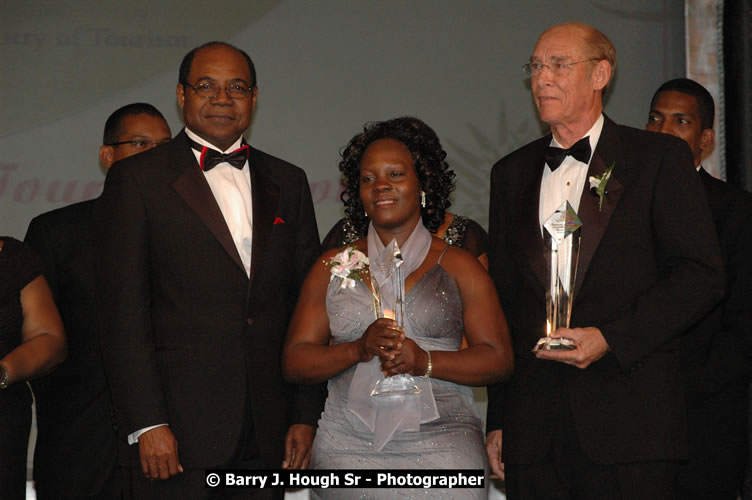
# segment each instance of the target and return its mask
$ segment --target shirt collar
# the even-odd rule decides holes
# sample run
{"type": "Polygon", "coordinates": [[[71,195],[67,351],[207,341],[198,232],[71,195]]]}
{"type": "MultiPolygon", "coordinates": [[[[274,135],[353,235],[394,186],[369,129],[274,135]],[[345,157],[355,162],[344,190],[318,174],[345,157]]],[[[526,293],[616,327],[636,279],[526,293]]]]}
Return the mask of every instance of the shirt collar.
{"type": "Polygon", "coordinates": [[[220,152],[224,154],[234,151],[240,147],[242,142],[242,134],[226,151],[221,151],[216,147],[193,132],[187,127],[185,127],[185,131],[188,137],[200,144],[209,148],[220,152]]]}
{"type": "MultiPolygon", "coordinates": [[[[600,137],[605,122],[604,115],[601,113],[596,121],[587,133],[584,134],[580,139],[583,137],[589,136],[589,140],[591,148],[591,159],[593,151],[594,152],[600,137]]],[[[552,134],[552,139],[550,145],[556,147],[563,148],[552,134]]]]}

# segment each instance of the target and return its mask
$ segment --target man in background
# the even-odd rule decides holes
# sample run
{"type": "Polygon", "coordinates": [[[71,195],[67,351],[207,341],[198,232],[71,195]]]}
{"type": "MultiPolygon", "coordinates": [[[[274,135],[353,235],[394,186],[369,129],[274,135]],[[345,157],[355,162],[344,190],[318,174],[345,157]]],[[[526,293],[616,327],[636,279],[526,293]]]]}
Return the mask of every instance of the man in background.
{"type": "MultiPolygon", "coordinates": [[[[42,258],[45,276],[50,286],[65,326],[68,343],[68,358],[51,374],[31,382],[35,394],[38,432],[34,457],[34,477],[38,500],[65,499],[120,499],[118,477],[116,473],[117,445],[110,399],[100,349],[94,270],[95,250],[93,211],[96,200],[89,200],[48,212],[33,218],[24,239],[42,258]]],[[[106,121],[102,145],[99,151],[100,163],[108,169],[114,162],[168,142],[172,136],[163,115],[151,104],[135,103],[118,108],[106,121]]]]}
{"type": "Polygon", "coordinates": [[[688,437],[689,461],[680,465],[677,480],[678,498],[696,499],[735,500],[741,487],[747,459],[747,387],[752,368],[752,243],[752,195],[713,177],[702,166],[702,161],[712,150],[714,143],[714,102],[710,93],[700,84],[690,79],[680,78],[662,84],[652,98],[646,129],[679,137],[688,143],[709,204],[723,255],[727,279],[724,299],[690,330],[681,340],[681,370],[688,407],[689,431],[688,437]]]}

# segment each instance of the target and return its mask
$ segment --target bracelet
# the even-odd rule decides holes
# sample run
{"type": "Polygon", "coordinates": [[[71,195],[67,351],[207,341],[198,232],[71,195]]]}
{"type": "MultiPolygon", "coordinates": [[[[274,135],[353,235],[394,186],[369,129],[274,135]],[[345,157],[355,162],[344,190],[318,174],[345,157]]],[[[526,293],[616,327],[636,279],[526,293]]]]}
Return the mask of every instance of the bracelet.
{"type": "Polygon", "coordinates": [[[426,369],[425,374],[421,376],[424,378],[430,378],[432,375],[432,369],[433,369],[431,353],[430,351],[426,351],[428,356],[428,360],[426,369]]]}
{"type": "Polygon", "coordinates": [[[9,374],[6,366],[4,363],[0,362],[0,389],[5,389],[8,387],[9,383],[9,374]]]}

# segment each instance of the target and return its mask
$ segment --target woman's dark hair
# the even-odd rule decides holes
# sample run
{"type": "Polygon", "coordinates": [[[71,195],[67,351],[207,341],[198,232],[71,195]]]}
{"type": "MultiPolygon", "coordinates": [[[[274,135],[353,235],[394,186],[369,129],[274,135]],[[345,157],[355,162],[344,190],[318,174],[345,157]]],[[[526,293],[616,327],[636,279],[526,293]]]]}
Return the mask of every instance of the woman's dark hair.
{"type": "Polygon", "coordinates": [[[380,139],[390,138],[399,141],[405,145],[412,155],[413,165],[419,181],[420,189],[425,192],[426,205],[421,211],[423,223],[430,232],[435,233],[443,221],[446,210],[452,204],[448,197],[454,189],[454,174],[445,160],[446,154],[435,132],[421,120],[413,117],[399,117],[387,121],[367,123],[362,132],[354,136],[342,150],[339,168],[343,175],[343,181],[345,188],[340,197],[344,204],[346,216],[360,234],[366,234],[369,220],[366,214],[359,195],[360,172],[360,164],[363,154],[370,144],[380,139]]]}

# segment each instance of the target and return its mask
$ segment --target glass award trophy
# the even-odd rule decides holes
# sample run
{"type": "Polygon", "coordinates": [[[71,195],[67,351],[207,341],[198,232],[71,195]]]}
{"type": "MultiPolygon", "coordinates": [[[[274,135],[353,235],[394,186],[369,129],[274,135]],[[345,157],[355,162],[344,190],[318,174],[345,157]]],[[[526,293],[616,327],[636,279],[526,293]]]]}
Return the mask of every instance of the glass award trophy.
{"type": "MultiPolygon", "coordinates": [[[[404,291],[403,260],[402,255],[397,243],[393,240],[384,251],[389,252],[389,256],[381,261],[385,267],[384,272],[385,278],[378,283],[372,278],[372,289],[374,310],[378,318],[387,318],[394,319],[403,329],[405,324],[404,291]]],[[[371,392],[371,397],[385,397],[400,394],[417,394],[421,392],[414,378],[408,374],[398,374],[378,381],[371,392]]]]}
{"type": "Polygon", "coordinates": [[[544,244],[547,260],[549,281],[546,295],[547,315],[545,335],[537,343],[533,351],[544,350],[571,350],[576,348],[571,339],[561,337],[557,338],[550,336],[560,327],[568,328],[570,323],[579,252],[582,223],[568,200],[558,208],[554,213],[544,224],[544,244]]]}

